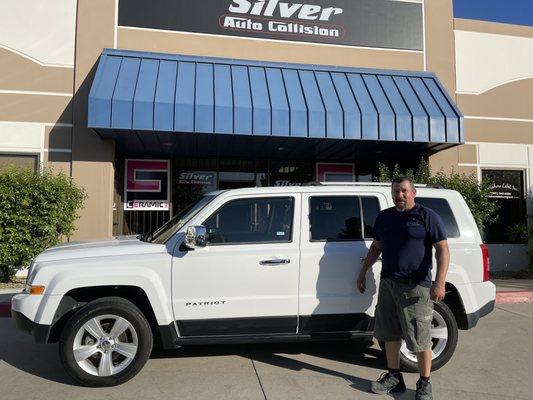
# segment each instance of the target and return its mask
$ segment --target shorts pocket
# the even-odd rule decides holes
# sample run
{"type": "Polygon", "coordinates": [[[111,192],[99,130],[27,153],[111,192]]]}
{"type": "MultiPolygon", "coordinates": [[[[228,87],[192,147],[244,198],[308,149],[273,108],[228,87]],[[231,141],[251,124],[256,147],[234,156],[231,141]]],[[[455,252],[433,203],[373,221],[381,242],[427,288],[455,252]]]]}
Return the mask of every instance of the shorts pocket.
{"type": "Polygon", "coordinates": [[[432,347],[430,332],[431,328],[431,320],[427,321],[424,321],[417,319],[414,322],[414,331],[415,335],[413,342],[416,343],[417,350],[418,352],[426,350],[432,347]]]}

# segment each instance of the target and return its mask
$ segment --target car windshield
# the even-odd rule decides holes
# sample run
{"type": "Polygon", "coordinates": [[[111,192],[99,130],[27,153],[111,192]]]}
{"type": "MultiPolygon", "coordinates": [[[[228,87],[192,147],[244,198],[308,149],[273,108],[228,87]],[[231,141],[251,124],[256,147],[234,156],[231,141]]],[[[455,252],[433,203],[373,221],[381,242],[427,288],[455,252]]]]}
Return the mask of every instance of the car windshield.
{"type": "Polygon", "coordinates": [[[203,196],[196,202],[187,207],[179,213],[177,214],[161,227],[153,232],[148,233],[141,236],[140,239],[144,241],[161,244],[165,243],[172,235],[180,229],[208,204],[215,198],[217,197],[219,193],[212,193],[203,196]]]}

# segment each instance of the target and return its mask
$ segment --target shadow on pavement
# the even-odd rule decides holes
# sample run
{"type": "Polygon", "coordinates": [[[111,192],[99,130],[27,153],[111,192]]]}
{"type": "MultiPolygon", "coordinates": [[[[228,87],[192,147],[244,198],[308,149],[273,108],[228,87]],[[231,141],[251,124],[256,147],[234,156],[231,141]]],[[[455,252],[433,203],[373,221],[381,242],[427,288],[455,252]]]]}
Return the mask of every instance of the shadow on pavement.
{"type": "MultiPolygon", "coordinates": [[[[344,379],[353,389],[363,392],[369,392],[370,380],[361,378],[317,365],[285,356],[288,355],[307,355],[328,360],[376,369],[376,379],[386,368],[386,363],[380,350],[366,346],[362,343],[354,342],[308,342],[302,343],[245,344],[239,345],[209,345],[184,347],[176,350],[154,350],[150,358],[175,358],[220,356],[235,355],[251,359],[254,361],[293,371],[307,370],[344,379]]],[[[409,389],[405,393],[390,395],[396,399],[414,398],[414,391],[409,389]]]]}
{"type": "MultiPolygon", "coordinates": [[[[307,370],[344,379],[353,389],[368,392],[371,381],[311,363],[291,358],[287,355],[307,355],[328,360],[376,369],[376,378],[385,369],[386,365],[380,351],[356,342],[308,342],[302,343],[224,345],[209,345],[185,347],[175,350],[154,350],[151,359],[171,358],[204,357],[234,355],[250,359],[254,361],[293,371],[307,370]]],[[[59,358],[58,349],[58,344],[45,345],[35,344],[32,337],[19,331],[14,327],[10,318],[0,318],[0,359],[13,367],[32,375],[63,384],[77,386],[64,371],[59,358]]],[[[406,396],[414,397],[408,392],[394,398],[402,399],[406,396]]]]}
{"type": "Polygon", "coordinates": [[[58,344],[53,344],[49,345],[35,344],[32,337],[24,333],[19,331],[14,327],[10,318],[0,318],[0,336],[2,339],[0,342],[0,359],[10,365],[29,374],[60,383],[70,385],[77,385],[69,377],[64,370],[61,364],[59,357],[58,344]]]}

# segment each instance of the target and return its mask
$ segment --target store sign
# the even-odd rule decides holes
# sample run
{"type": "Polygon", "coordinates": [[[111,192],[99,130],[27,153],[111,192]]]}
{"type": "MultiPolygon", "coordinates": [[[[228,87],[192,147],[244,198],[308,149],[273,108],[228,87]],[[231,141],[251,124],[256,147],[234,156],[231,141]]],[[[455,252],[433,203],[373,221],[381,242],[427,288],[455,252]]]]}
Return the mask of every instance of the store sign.
{"type": "Polygon", "coordinates": [[[216,172],[204,172],[186,171],[180,173],[178,177],[178,183],[181,184],[201,185],[210,186],[216,186],[216,172]]]}
{"type": "Polygon", "coordinates": [[[143,211],[148,210],[169,211],[169,178],[170,162],[167,160],[141,160],[127,159],[125,162],[125,182],[124,205],[124,210],[131,211],[143,211]]]}
{"type": "Polygon", "coordinates": [[[293,182],[289,180],[277,180],[274,182],[274,186],[280,187],[295,186],[300,186],[303,184],[299,182],[293,182]]]}
{"type": "Polygon", "coordinates": [[[417,50],[423,50],[423,30],[422,3],[390,0],[317,0],[294,2],[275,0],[205,0],[201,1],[151,0],[148,8],[145,0],[120,0],[118,22],[120,26],[161,29],[167,30],[260,38],[357,46],[417,50]]]}
{"type": "Polygon", "coordinates": [[[523,171],[503,170],[482,170],[482,180],[490,182],[490,198],[499,199],[524,199],[523,186],[523,171]]]}

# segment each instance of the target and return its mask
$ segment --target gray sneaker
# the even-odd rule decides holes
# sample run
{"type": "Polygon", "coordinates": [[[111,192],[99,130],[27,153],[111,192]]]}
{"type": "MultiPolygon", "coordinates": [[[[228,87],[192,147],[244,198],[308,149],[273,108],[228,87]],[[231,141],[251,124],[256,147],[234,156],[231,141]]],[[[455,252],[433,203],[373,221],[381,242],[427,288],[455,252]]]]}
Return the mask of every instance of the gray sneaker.
{"type": "Polygon", "coordinates": [[[402,374],[392,374],[388,372],[383,373],[377,381],[371,382],[371,392],[378,394],[397,393],[404,392],[406,389],[402,374]]]}
{"type": "Polygon", "coordinates": [[[416,395],[415,399],[418,400],[433,400],[431,383],[428,380],[427,382],[421,379],[419,379],[416,384],[416,395]]]}

